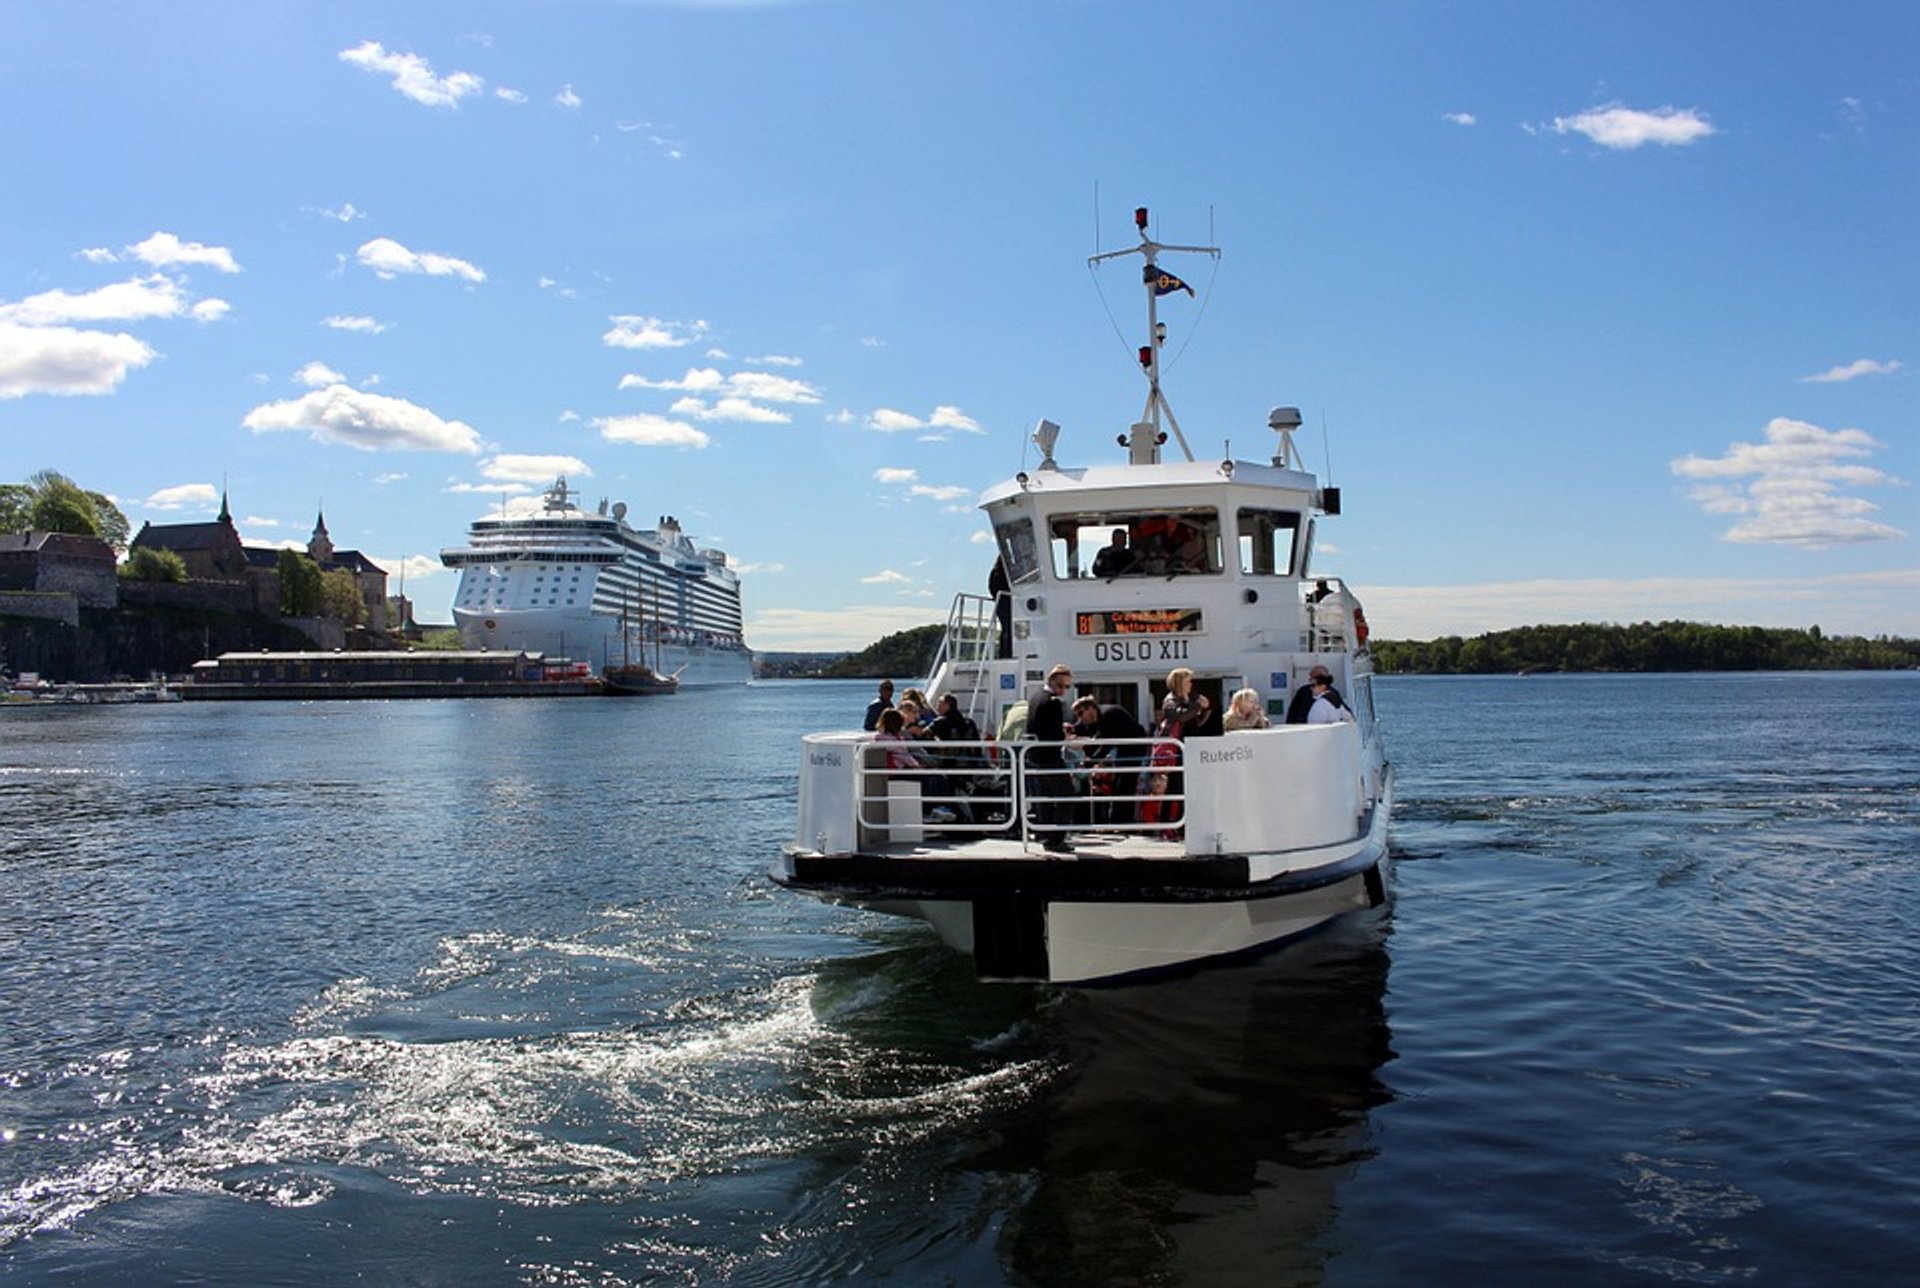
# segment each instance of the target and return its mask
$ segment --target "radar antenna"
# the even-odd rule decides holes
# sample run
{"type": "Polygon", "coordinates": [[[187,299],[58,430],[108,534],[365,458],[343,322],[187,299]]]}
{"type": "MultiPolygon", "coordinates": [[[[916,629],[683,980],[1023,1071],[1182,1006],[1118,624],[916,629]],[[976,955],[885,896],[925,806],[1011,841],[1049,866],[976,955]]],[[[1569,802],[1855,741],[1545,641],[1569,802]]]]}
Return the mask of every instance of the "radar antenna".
{"type": "Polygon", "coordinates": [[[1143,260],[1143,281],[1146,293],[1149,343],[1140,347],[1137,355],[1149,382],[1149,393],[1141,422],[1134,425],[1127,443],[1132,464],[1156,464],[1165,435],[1161,428],[1163,420],[1172,431],[1188,461],[1195,459],[1160,385],[1161,353],[1166,337],[1166,326],[1157,319],[1158,297],[1182,289],[1192,295],[1192,288],[1178,277],[1158,267],[1157,258],[1162,251],[1208,254],[1217,260],[1222,252],[1214,246],[1191,246],[1157,243],[1148,234],[1149,213],[1146,207],[1136,208],[1133,216],[1140,239],[1138,246],[1092,255],[1088,261],[1090,267],[1107,260],[1138,254],[1143,260]]]}

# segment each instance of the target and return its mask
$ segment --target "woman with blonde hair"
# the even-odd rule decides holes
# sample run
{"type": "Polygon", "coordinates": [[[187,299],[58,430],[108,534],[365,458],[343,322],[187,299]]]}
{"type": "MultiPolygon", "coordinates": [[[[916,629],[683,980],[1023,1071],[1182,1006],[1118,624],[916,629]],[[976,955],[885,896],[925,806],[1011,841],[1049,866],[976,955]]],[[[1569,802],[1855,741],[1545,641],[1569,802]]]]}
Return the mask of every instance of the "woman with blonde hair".
{"type": "Polygon", "coordinates": [[[1169,672],[1166,681],[1167,691],[1160,708],[1160,720],[1157,732],[1164,737],[1181,738],[1189,732],[1197,731],[1205,721],[1210,708],[1209,700],[1203,695],[1193,692],[1193,672],[1190,668],[1178,667],[1169,672]]]}
{"type": "Polygon", "coordinates": [[[1228,732],[1237,730],[1269,728],[1271,723],[1262,705],[1259,693],[1251,688],[1243,688],[1232,695],[1229,707],[1223,719],[1223,729],[1228,732]]]}

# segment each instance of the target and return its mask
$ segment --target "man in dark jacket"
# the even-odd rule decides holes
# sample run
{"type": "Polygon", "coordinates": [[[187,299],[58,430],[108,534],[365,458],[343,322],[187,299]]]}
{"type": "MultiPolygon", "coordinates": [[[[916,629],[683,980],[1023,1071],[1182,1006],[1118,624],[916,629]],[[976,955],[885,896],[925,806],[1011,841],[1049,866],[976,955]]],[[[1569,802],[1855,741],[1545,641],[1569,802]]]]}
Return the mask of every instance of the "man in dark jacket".
{"type": "Polygon", "coordinates": [[[865,714],[863,728],[869,732],[878,730],[881,714],[893,706],[894,685],[890,679],[883,679],[879,684],[877,697],[868,707],[865,714]]]}
{"type": "Polygon", "coordinates": [[[1324,665],[1315,665],[1310,671],[1309,682],[1299,687],[1291,698],[1286,717],[1286,724],[1304,724],[1308,722],[1308,715],[1317,697],[1315,685],[1326,685],[1325,694],[1336,707],[1344,706],[1344,702],[1337,690],[1331,686],[1331,674],[1324,665]]]}
{"type": "MultiPolygon", "coordinates": [[[[1144,744],[1115,746],[1108,739],[1146,739],[1147,731],[1125,708],[1112,704],[1102,704],[1092,697],[1080,697],[1073,705],[1075,735],[1091,740],[1083,749],[1085,760],[1092,768],[1111,770],[1111,794],[1125,797],[1145,794],[1137,790],[1138,768],[1146,763],[1148,749],[1144,744]]],[[[1095,802],[1095,822],[1107,823],[1132,821],[1134,813],[1132,802],[1095,802]]]]}
{"type": "MultiPolygon", "coordinates": [[[[1049,669],[1041,694],[1030,706],[1026,735],[1038,744],[1027,753],[1027,784],[1034,801],[1033,822],[1049,828],[1066,826],[1069,808],[1054,802],[1059,798],[1072,796],[1072,783],[1066,773],[1063,752],[1066,736],[1065,708],[1061,697],[1073,686],[1072,670],[1063,664],[1049,669]]],[[[1043,848],[1052,853],[1071,853],[1071,848],[1062,831],[1049,830],[1043,833],[1043,848]]]]}

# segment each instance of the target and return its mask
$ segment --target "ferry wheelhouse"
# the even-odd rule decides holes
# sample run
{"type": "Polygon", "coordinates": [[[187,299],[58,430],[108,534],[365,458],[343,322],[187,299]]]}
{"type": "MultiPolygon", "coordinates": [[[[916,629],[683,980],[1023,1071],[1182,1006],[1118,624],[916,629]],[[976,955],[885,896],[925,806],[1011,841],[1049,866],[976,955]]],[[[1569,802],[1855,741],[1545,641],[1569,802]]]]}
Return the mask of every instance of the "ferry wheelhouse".
{"type": "Polygon", "coordinates": [[[1043,419],[1034,436],[1044,460],[982,494],[1008,588],[994,596],[958,595],[926,693],[951,696],[986,734],[977,741],[889,741],[866,732],[821,732],[803,739],[797,830],[771,873],[781,886],[834,903],[924,919],[988,979],[1089,983],[1254,951],[1382,902],[1393,777],[1380,732],[1364,611],[1343,581],[1313,565],[1316,526],[1340,511],[1340,494],[1300,467],[1291,437],[1301,418],[1291,407],[1269,413],[1276,448],[1269,460],[1195,460],[1159,386],[1161,252],[1218,250],[1153,242],[1144,209],[1135,213],[1141,244],[1094,259],[1139,254],[1145,266],[1150,343],[1140,351],[1150,390],[1144,416],[1123,437],[1125,463],[1076,468],[1053,459],[1060,428],[1043,419]],[[1024,715],[1054,666],[1073,672],[1067,705],[1082,695],[1132,714],[1148,736],[1044,743],[1021,736],[1024,715]],[[1242,688],[1256,690],[1271,727],[1222,732],[1218,719],[1177,739],[1152,735],[1170,671],[1184,667],[1218,714],[1242,688]],[[1286,723],[1288,707],[1316,669],[1326,671],[1346,713],[1325,723],[1286,723]],[[1185,459],[1161,459],[1170,430],[1185,459]],[[1122,544],[1124,560],[1101,559],[1100,551],[1122,544]]]}
{"type": "Polygon", "coordinates": [[[723,550],[696,546],[672,516],[663,516],[653,529],[629,526],[626,504],[601,501],[596,512],[582,510],[563,477],[544,494],[541,508],[531,515],[487,517],[472,524],[467,545],[442,550],[442,563],[461,572],[452,612],[466,649],[538,653],[584,661],[597,671],[618,668],[630,654],[647,656],[680,687],[740,684],[751,678],[751,656],[743,641],[740,581],[723,550]]]}

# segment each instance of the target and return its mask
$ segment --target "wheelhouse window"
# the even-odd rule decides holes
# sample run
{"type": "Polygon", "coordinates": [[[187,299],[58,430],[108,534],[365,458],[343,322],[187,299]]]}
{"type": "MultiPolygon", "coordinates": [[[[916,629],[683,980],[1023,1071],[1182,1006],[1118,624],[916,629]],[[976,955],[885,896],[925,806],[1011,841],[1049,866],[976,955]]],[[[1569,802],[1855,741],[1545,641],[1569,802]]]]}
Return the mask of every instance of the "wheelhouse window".
{"type": "Polygon", "coordinates": [[[1218,512],[1208,507],[1178,510],[1142,512],[1087,512],[1053,517],[1049,531],[1049,547],[1054,575],[1061,580],[1178,576],[1221,572],[1221,534],[1218,512]]]}
{"type": "Polygon", "coordinates": [[[1301,518],[1297,512],[1242,508],[1236,514],[1240,567],[1242,574],[1261,575],[1288,575],[1294,571],[1294,557],[1301,518]]]}
{"type": "Polygon", "coordinates": [[[1029,519],[1023,517],[996,525],[995,533],[1010,585],[1018,584],[1031,579],[1038,574],[1038,559],[1032,524],[1029,519]]]}

